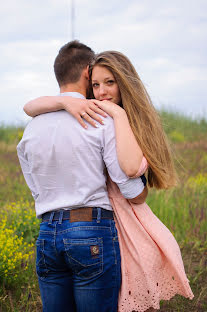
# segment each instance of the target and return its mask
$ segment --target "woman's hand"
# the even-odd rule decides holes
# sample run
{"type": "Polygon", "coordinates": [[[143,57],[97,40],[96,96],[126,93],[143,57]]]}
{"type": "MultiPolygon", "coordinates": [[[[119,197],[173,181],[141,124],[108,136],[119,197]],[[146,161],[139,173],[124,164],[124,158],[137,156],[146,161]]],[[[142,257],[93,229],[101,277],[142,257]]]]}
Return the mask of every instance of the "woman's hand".
{"type": "Polygon", "coordinates": [[[84,123],[84,119],[90,124],[94,127],[98,127],[97,121],[98,123],[105,124],[100,116],[107,117],[107,114],[92,101],[94,100],[89,100],[71,97],[72,96],[43,96],[30,101],[24,105],[24,110],[26,114],[32,117],[45,113],[57,111],[61,110],[65,110],[75,117],[82,127],[87,129],[87,125],[84,123]]]}
{"type": "Polygon", "coordinates": [[[87,125],[84,123],[83,119],[84,119],[94,127],[98,127],[98,125],[96,122],[97,120],[100,124],[104,124],[104,122],[99,115],[104,116],[102,117],[107,117],[107,115],[102,108],[98,107],[98,106],[95,102],[95,100],[89,100],[73,98],[66,96],[62,97],[61,98],[62,108],[74,116],[81,125],[83,127],[87,130],[87,125]]]}
{"type": "Polygon", "coordinates": [[[94,100],[89,100],[96,104],[99,108],[100,109],[104,111],[113,118],[115,118],[117,115],[122,114],[125,112],[123,108],[122,108],[117,104],[114,103],[110,101],[104,100],[102,101],[96,100],[92,99],[94,100]]]}

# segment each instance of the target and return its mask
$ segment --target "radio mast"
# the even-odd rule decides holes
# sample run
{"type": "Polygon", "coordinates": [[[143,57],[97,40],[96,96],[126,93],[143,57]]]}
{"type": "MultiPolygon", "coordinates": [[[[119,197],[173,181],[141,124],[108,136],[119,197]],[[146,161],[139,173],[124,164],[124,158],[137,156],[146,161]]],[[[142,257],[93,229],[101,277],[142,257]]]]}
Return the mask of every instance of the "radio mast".
{"type": "Polygon", "coordinates": [[[75,0],[71,0],[71,37],[73,41],[75,37],[75,0]]]}

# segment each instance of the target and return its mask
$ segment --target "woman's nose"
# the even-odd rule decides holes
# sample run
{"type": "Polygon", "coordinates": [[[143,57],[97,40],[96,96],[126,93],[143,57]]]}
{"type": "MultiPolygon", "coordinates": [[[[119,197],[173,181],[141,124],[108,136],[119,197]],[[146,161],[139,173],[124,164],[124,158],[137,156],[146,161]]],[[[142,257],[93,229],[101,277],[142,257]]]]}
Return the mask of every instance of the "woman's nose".
{"type": "Polygon", "coordinates": [[[106,94],[106,90],[105,86],[101,84],[99,90],[100,95],[102,96],[106,94]]]}

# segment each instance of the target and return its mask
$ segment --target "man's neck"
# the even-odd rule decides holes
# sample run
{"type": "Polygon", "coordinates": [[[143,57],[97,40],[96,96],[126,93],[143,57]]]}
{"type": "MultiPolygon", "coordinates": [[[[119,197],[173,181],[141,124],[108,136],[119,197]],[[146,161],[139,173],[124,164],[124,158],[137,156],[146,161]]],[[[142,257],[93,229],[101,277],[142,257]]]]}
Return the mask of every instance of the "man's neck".
{"type": "Polygon", "coordinates": [[[86,89],[82,86],[79,85],[75,83],[76,84],[68,84],[60,87],[60,93],[69,92],[77,92],[81,94],[85,97],[86,97],[86,89]]]}

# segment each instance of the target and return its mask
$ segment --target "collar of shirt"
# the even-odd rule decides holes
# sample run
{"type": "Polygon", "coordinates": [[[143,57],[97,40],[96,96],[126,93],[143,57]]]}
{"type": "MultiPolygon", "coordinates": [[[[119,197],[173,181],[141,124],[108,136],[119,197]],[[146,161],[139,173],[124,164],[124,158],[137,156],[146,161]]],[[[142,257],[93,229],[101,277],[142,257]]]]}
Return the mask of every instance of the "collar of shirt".
{"type": "Polygon", "coordinates": [[[77,98],[85,99],[84,95],[80,94],[82,93],[74,92],[63,92],[65,93],[60,93],[60,96],[69,96],[77,98]]]}

